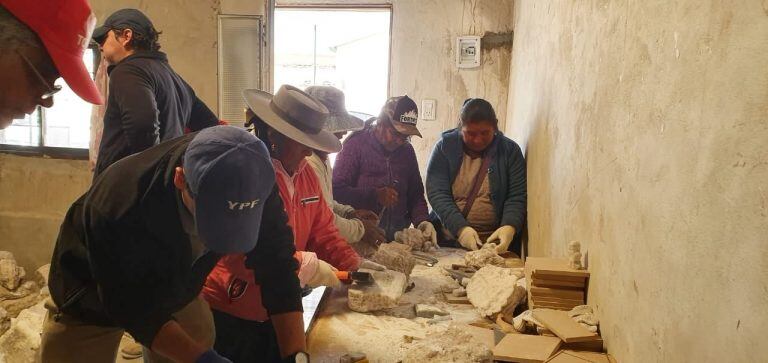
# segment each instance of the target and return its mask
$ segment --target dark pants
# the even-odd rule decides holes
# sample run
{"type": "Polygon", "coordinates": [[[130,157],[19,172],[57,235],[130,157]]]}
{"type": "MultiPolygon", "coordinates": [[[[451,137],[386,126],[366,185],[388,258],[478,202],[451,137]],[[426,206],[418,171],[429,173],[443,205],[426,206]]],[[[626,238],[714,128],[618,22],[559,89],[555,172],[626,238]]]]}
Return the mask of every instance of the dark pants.
{"type": "Polygon", "coordinates": [[[280,353],[274,329],[270,321],[259,322],[241,319],[220,311],[211,309],[213,315],[216,333],[214,348],[219,354],[237,363],[270,362],[281,362],[280,353]]]}

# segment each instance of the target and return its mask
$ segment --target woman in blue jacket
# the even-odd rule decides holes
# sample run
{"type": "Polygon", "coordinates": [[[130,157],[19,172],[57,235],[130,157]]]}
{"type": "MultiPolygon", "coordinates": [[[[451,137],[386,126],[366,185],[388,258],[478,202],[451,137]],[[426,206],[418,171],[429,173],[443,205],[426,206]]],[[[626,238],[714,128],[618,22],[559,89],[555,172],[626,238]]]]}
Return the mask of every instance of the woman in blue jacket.
{"type": "Polygon", "coordinates": [[[508,251],[514,239],[512,251],[520,253],[519,235],[525,223],[527,196],[525,160],[518,145],[499,131],[496,115],[490,103],[483,99],[467,99],[461,109],[460,124],[457,128],[444,132],[433,150],[427,169],[426,188],[428,199],[433,209],[432,217],[442,223],[442,244],[450,245],[455,240],[466,249],[475,250],[485,243],[496,243],[498,252],[508,251]]]}

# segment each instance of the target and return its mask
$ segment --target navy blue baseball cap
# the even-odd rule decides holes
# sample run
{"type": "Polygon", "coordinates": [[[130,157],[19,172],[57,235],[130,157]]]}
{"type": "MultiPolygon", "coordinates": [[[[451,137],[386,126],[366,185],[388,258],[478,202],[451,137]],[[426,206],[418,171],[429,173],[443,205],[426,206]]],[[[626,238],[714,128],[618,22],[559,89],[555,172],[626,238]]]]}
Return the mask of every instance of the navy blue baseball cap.
{"type": "Polygon", "coordinates": [[[267,147],[257,137],[241,128],[230,126],[214,126],[200,131],[187,147],[183,162],[184,175],[190,192],[195,201],[195,220],[198,234],[207,248],[216,252],[226,254],[247,252],[256,247],[264,205],[275,184],[275,175],[267,147]]]}
{"type": "Polygon", "coordinates": [[[136,34],[140,34],[146,37],[150,37],[157,33],[150,19],[138,9],[125,8],[117,11],[113,13],[105,20],[104,24],[94,29],[92,39],[99,44],[102,44],[105,39],[108,32],[113,29],[120,28],[129,28],[136,34]]]}

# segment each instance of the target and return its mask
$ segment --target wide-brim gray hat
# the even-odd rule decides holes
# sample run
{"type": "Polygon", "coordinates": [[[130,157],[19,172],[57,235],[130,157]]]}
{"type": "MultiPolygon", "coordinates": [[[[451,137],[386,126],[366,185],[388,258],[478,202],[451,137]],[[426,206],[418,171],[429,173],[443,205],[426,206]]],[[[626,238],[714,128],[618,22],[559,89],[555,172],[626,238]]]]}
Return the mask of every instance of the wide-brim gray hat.
{"type": "Polygon", "coordinates": [[[306,88],[305,92],[319,101],[328,108],[329,112],[328,120],[324,129],[332,133],[346,132],[362,130],[364,127],[364,121],[347,112],[345,105],[345,96],[343,92],[335,87],[327,86],[311,86],[306,88]]]}
{"type": "Polygon", "coordinates": [[[296,87],[284,84],[274,95],[255,89],[249,89],[242,91],[245,102],[250,109],[255,114],[268,125],[281,134],[299,143],[319,151],[333,153],[340,151],[342,147],[340,141],[330,132],[323,129],[329,114],[328,109],[321,103],[296,87]]]}

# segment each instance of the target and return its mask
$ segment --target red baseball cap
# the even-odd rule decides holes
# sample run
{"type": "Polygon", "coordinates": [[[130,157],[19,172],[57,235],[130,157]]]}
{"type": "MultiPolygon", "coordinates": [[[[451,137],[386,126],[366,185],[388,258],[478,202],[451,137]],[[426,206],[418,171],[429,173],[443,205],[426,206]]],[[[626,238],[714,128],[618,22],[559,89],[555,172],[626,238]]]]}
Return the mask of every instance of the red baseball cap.
{"type": "Polygon", "coordinates": [[[20,21],[28,26],[40,38],[59,72],[71,89],[79,96],[86,101],[95,104],[102,104],[103,100],[82,59],[85,50],[88,46],[96,21],[87,0],[0,0],[0,4],[20,21]]]}

